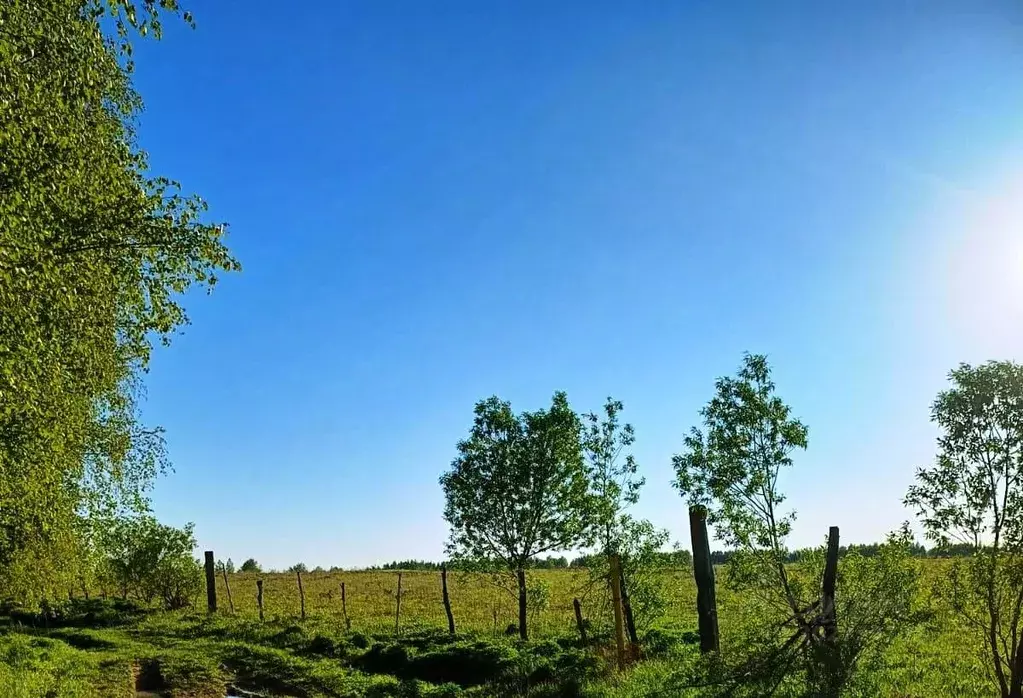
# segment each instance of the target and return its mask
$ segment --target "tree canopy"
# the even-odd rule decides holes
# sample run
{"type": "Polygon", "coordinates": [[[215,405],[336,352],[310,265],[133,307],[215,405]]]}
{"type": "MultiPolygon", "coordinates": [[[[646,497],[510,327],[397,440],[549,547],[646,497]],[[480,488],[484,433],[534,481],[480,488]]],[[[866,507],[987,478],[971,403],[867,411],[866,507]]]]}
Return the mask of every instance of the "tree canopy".
{"type": "Polygon", "coordinates": [[[10,596],[27,600],[43,583],[64,584],[84,558],[90,535],[84,515],[125,507],[139,509],[148,484],[166,465],[161,430],[141,425],[137,413],[141,384],[155,342],[165,343],[188,321],[180,296],[194,286],[212,288],[219,273],[240,268],[224,244],[225,226],[205,220],[206,202],[184,194],[174,181],[149,173],[146,154],[137,145],[135,119],[143,104],[131,83],[131,40],[160,35],[161,15],[191,19],[173,0],[146,0],[137,6],[123,0],[14,0],[0,4],[0,411],[0,585],[10,596]]]}
{"type": "Polygon", "coordinates": [[[1023,464],[1023,366],[1009,361],[992,361],[975,367],[964,363],[950,373],[951,386],[939,394],[932,407],[932,419],[941,430],[935,464],[917,471],[916,482],[909,489],[904,503],[916,509],[927,536],[942,547],[957,546],[971,551],[971,558],[957,560],[935,588],[984,645],[1001,695],[1014,698],[1023,696],[1023,464]]]}
{"type": "Polygon", "coordinates": [[[583,462],[580,421],[563,392],[556,392],[549,408],[515,415],[509,403],[493,396],[476,404],[470,436],[457,444],[458,455],[440,481],[446,497],[444,516],[451,528],[448,552],[456,561],[470,560],[496,564],[518,575],[520,634],[526,637],[526,571],[532,559],[544,552],[570,550],[583,542],[587,533],[587,482],[583,462]]]}

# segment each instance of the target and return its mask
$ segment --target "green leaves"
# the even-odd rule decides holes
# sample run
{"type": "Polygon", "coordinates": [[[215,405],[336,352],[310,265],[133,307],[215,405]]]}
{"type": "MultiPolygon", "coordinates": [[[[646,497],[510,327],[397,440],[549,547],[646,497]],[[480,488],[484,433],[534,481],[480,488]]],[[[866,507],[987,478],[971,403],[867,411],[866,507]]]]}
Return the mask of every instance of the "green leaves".
{"type": "Polygon", "coordinates": [[[1007,695],[1012,682],[1023,682],[1023,662],[1020,609],[1023,605],[1023,420],[1023,366],[1007,361],[993,361],[977,366],[962,364],[950,373],[951,387],[939,394],[932,408],[932,420],[939,426],[938,453],[933,467],[918,469],[915,483],[908,490],[904,503],[916,510],[927,537],[943,546],[964,544],[975,551],[972,560],[957,562],[936,590],[978,634],[978,640],[985,645],[1002,695],[1007,695]]]}
{"type": "Polygon", "coordinates": [[[148,603],[158,599],[168,608],[178,608],[188,604],[194,595],[198,594],[202,587],[201,567],[192,554],[196,544],[191,523],[180,529],[161,524],[149,514],[124,517],[113,517],[104,521],[97,539],[100,554],[99,575],[102,582],[120,590],[124,596],[132,595],[139,600],[148,603]]]}
{"type": "Polygon", "coordinates": [[[590,493],[588,509],[592,535],[601,551],[606,554],[618,551],[621,546],[624,531],[630,522],[626,510],[638,501],[639,492],[646,480],[637,475],[638,467],[632,454],[626,451],[635,443],[634,429],[630,424],[621,424],[619,416],[623,409],[622,402],[609,397],[604,406],[603,419],[592,412],[584,416],[585,427],[582,440],[590,493]]]}
{"type": "Polygon", "coordinates": [[[716,381],[716,394],[701,412],[704,420],[704,431],[694,428],[684,440],[685,450],[672,458],[677,477],[675,487],[692,503],[707,507],[709,520],[715,524],[719,536],[731,547],[781,551],[794,516],[780,514],[777,510],[785,495],[777,488],[780,468],[792,466],[791,451],[807,448],[808,430],[804,424],[791,416],[791,409],[776,395],[765,356],[747,354],[736,377],[724,377],[716,381]]]}
{"type": "Polygon", "coordinates": [[[499,568],[516,574],[519,597],[519,633],[526,640],[528,593],[524,571],[532,558],[544,552],[574,548],[584,541],[587,531],[588,491],[583,463],[580,420],[568,403],[566,393],[556,392],[548,409],[514,415],[508,402],[492,397],[477,403],[470,437],[458,443],[458,455],[440,481],[446,497],[444,516],[452,529],[447,549],[454,561],[467,568],[499,568]]]}
{"type": "Polygon", "coordinates": [[[159,34],[161,12],[179,13],[176,3],[114,0],[17,0],[0,4],[0,82],[4,91],[0,112],[0,483],[0,586],[20,596],[38,592],[14,579],[21,555],[30,555],[54,583],[66,583],[75,573],[73,561],[54,541],[78,536],[78,516],[121,506],[138,508],[151,478],[167,467],[160,430],[141,428],[137,416],[140,381],[156,341],[164,343],[188,320],[180,296],[195,286],[213,287],[219,273],[239,269],[224,244],[224,226],[205,220],[205,201],[185,194],[170,180],[149,174],[146,155],[137,148],[135,119],[142,102],[132,88],[127,64],[133,32],[159,34]],[[47,562],[47,549],[63,558],[47,562]]]}
{"type": "Polygon", "coordinates": [[[571,409],[564,393],[557,392],[548,409],[514,415],[509,404],[493,396],[476,404],[473,427],[468,438],[457,444],[458,454],[450,470],[439,479],[447,500],[444,515],[452,529],[448,550],[456,558],[496,559],[511,570],[524,567],[528,560],[543,552],[574,548],[585,535],[586,478],[583,469],[579,419],[571,409]]]}

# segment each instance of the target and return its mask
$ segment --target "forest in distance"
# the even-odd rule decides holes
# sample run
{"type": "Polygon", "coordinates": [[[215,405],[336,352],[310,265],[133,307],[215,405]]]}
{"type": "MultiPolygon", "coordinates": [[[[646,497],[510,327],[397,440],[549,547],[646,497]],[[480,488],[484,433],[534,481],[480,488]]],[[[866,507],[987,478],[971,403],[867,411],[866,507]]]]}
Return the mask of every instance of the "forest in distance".
{"type": "MultiPolygon", "coordinates": [[[[350,571],[439,571],[444,568],[454,571],[459,569],[459,563],[455,561],[438,562],[418,559],[398,560],[376,565],[344,568],[339,566],[325,568],[321,566],[309,567],[304,563],[297,563],[284,569],[263,568],[255,558],[249,558],[238,568],[230,558],[226,561],[218,559],[215,564],[218,571],[224,569],[229,574],[240,572],[290,573],[299,572],[326,573],[338,573],[350,571]]],[[[574,569],[595,566],[597,559],[595,555],[581,555],[570,559],[564,556],[537,557],[529,562],[529,569],[574,569]]],[[[909,546],[910,554],[915,557],[964,557],[973,554],[973,549],[965,544],[952,544],[945,546],[929,548],[915,541],[909,546]]],[[[660,566],[687,568],[691,565],[692,554],[689,550],[659,551],[660,566]]],[[[850,552],[867,557],[877,556],[883,543],[840,545],[838,553],[840,557],[850,552]]],[[[724,565],[732,558],[732,551],[711,549],[710,558],[713,565],[724,565]]],[[[811,547],[786,551],[786,562],[793,563],[815,551],[811,547]]]]}
{"type": "Polygon", "coordinates": [[[580,408],[552,385],[548,403],[523,407],[494,394],[465,405],[465,431],[436,471],[448,533],[442,561],[403,560],[368,569],[262,569],[257,549],[240,564],[197,549],[195,525],[171,526],[153,510],[152,488],[173,470],[163,429],[143,420],[141,404],[152,359],[190,323],[186,307],[242,268],[228,244],[228,226],[179,183],[152,171],[139,137],[143,99],[135,87],[135,65],[156,40],[196,26],[177,0],[16,0],[0,3],[0,694],[14,698],[219,698],[229,695],[293,698],[545,698],[908,697],[1023,698],[1023,365],[1011,357],[952,366],[928,413],[938,435],[931,463],[919,466],[901,500],[908,522],[873,544],[842,544],[840,520],[819,547],[791,547],[795,512],[786,501],[782,473],[800,471],[800,454],[812,448],[811,427],[786,400],[766,353],[742,353],[730,375],[705,376],[706,403],[685,415],[671,462],[678,521],[688,521],[688,539],[676,544],[664,527],[635,513],[648,483],[632,451],[641,437],[618,398],[580,408]]]}

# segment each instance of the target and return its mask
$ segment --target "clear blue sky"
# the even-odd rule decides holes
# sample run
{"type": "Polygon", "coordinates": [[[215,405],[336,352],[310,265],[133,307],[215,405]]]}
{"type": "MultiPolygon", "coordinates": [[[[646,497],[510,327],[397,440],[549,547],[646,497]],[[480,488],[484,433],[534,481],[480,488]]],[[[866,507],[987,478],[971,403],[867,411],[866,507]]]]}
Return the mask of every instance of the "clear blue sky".
{"type": "Polygon", "coordinates": [[[684,503],[672,489],[670,460],[720,375],[735,371],[745,350],[769,353],[781,394],[810,427],[811,443],[785,482],[798,517],[792,544],[815,544],[836,524],[848,542],[875,540],[910,516],[900,503],[915,467],[930,462],[934,449],[928,406],[956,362],[1020,357],[1023,344],[1023,12],[1018,3],[936,2],[813,3],[259,2],[196,3],[197,31],[170,28],[164,41],[139,50],[137,84],[147,103],[140,134],[155,169],[209,199],[213,216],[231,222],[231,244],[245,268],[207,296],[188,298],[193,324],[152,362],[144,418],[165,427],[176,472],[157,483],[153,508],[168,523],[196,522],[199,545],[238,562],[251,555],[267,565],[365,565],[397,558],[439,558],[446,535],[438,477],[448,466],[478,399],[497,393],[519,409],[536,409],[562,388],[578,410],[598,409],[607,394],[622,399],[639,436],[635,452],[648,483],[638,510],[688,545],[684,503]]]}

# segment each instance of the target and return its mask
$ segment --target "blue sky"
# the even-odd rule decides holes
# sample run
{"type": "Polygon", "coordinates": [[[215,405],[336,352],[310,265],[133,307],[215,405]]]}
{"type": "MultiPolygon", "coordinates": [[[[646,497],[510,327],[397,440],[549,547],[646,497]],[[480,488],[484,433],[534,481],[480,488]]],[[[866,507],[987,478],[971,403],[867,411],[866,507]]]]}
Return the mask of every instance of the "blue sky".
{"type": "Polygon", "coordinates": [[[1023,12],[1011,3],[778,3],[406,2],[221,2],[196,5],[197,31],[171,27],[163,42],[140,47],[136,83],[146,101],[140,135],[156,172],[176,178],[209,200],[213,217],[231,222],[230,242],[245,270],[187,303],[194,323],[152,362],[144,417],[166,427],[175,473],[158,481],[153,498],[156,514],[174,524],[195,521],[199,544],[238,561],[253,555],[266,565],[361,565],[408,557],[439,558],[446,534],[438,479],[470,425],[473,402],[496,393],[520,409],[536,409],[562,388],[581,412],[599,408],[607,394],[621,399],[637,432],[636,456],[648,482],[637,511],[688,544],[684,503],[672,489],[670,460],[720,375],[735,371],[745,350],[769,354],[780,392],[810,428],[810,444],[784,482],[798,517],[792,544],[815,544],[836,524],[847,541],[872,541],[910,517],[900,503],[915,467],[930,462],[934,449],[928,406],[956,362],[1019,357],[1023,344],[1023,12]]]}

